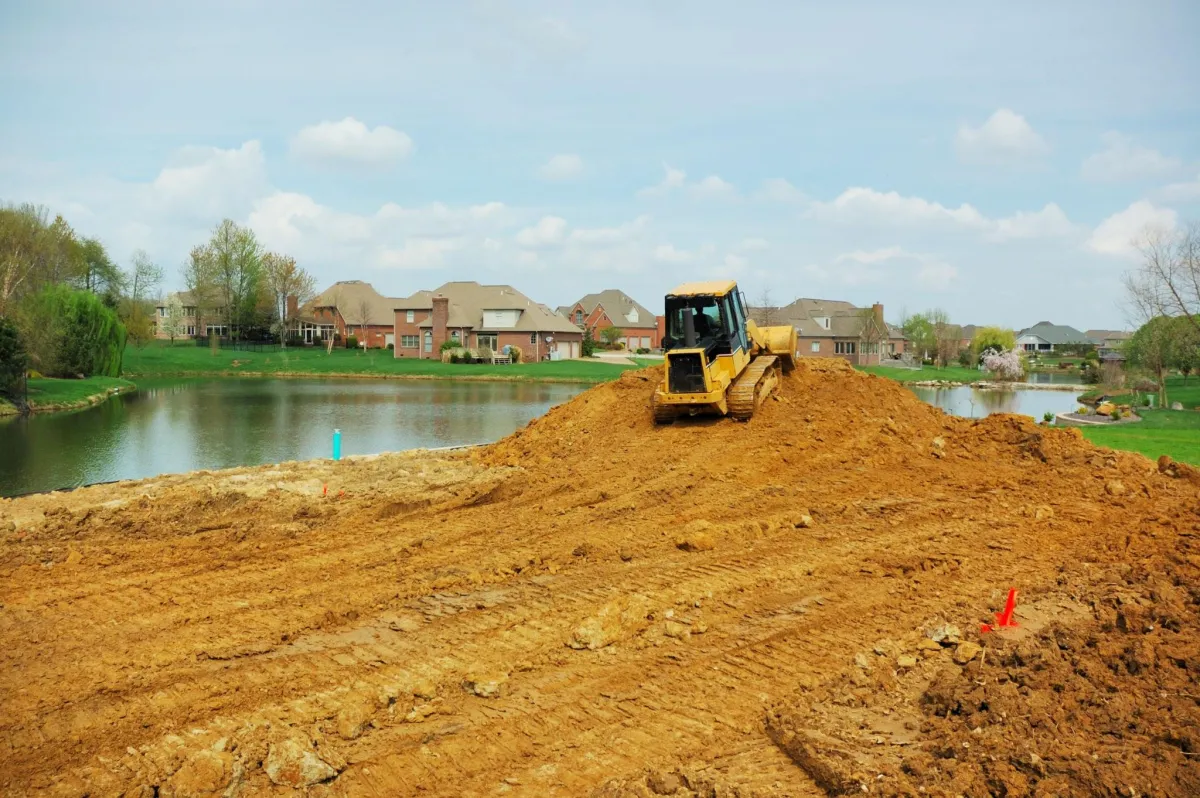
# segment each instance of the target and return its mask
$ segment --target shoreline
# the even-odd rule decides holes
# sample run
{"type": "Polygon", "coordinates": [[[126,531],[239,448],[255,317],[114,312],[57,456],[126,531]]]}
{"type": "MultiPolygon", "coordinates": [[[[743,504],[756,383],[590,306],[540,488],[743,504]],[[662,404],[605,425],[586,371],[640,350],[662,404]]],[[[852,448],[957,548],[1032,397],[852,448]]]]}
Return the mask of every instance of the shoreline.
{"type": "Polygon", "coordinates": [[[365,379],[470,382],[516,382],[566,384],[598,385],[616,378],[596,379],[573,377],[548,377],[517,375],[512,376],[491,374],[469,375],[413,374],[391,373],[321,372],[275,372],[222,370],[218,371],[190,372],[186,371],[149,373],[128,373],[122,377],[132,380],[143,379],[199,378],[208,377],[221,378],[242,377],[249,378],[324,379],[365,379]]]}
{"type": "Polygon", "coordinates": [[[969,387],[979,390],[1043,390],[1082,393],[1087,391],[1091,387],[1085,385],[1013,382],[976,381],[972,382],[929,380],[901,381],[901,384],[918,387],[937,388],[946,388],[969,387]]]}
{"type": "Polygon", "coordinates": [[[57,402],[41,402],[31,401],[25,414],[8,400],[0,400],[0,418],[10,418],[18,416],[71,411],[85,409],[98,405],[116,396],[136,392],[139,388],[131,381],[125,380],[131,384],[127,386],[114,386],[75,400],[57,402]]]}

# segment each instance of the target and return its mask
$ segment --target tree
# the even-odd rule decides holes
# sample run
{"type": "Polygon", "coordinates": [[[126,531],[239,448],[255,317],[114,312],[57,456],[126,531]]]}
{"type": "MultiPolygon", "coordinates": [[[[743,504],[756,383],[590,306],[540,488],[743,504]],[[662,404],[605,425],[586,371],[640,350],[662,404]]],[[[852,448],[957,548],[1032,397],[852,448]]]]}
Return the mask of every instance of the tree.
{"type": "Polygon", "coordinates": [[[10,312],[10,307],[25,298],[37,294],[46,286],[61,283],[80,285],[85,281],[86,268],[83,248],[72,229],[60,215],[49,221],[49,214],[45,207],[26,204],[18,206],[0,206],[0,316],[10,312]]]}
{"type": "Polygon", "coordinates": [[[28,301],[24,310],[28,315],[25,330],[36,330],[36,334],[27,340],[32,361],[41,373],[56,377],[119,376],[127,333],[116,312],[105,306],[95,294],[61,283],[48,286],[28,301]]]}
{"type": "Polygon", "coordinates": [[[936,308],[928,311],[927,316],[932,329],[933,343],[936,364],[941,368],[954,360],[960,347],[961,337],[961,328],[957,325],[951,323],[947,312],[941,309],[936,308]]]}
{"type": "Polygon", "coordinates": [[[917,313],[910,316],[902,317],[902,330],[912,349],[917,355],[922,360],[932,355],[936,355],[936,341],[933,325],[927,314],[917,313]]]}
{"type": "Polygon", "coordinates": [[[128,298],[135,303],[147,302],[163,281],[163,272],[162,268],[149,259],[145,251],[139,249],[134,252],[130,270],[126,273],[124,281],[128,288],[128,298]]]}
{"type": "Polygon", "coordinates": [[[762,326],[771,326],[774,324],[778,309],[774,304],[773,298],[769,288],[764,287],[762,291],[757,297],[755,301],[758,317],[762,326]]]}
{"type": "Polygon", "coordinates": [[[217,287],[211,259],[206,246],[197,245],[190,251],[188,259],[182,267],[183,280],[195,306],[196,328],[197,334],[201,334],[205,327],[204,322],[215,315],[217,304],[217,287]]]}
{"type": "Polygon", "coordinates": [[[596,344],[592,331],[590,327],[585,327],[583,331],[581,347],[581,356],[587,358],[595,356],[596,344]]]}
{"type": "Polygon", "coordinates": [[[362,344],[364,348],[367,346],[368,339],[367,332],[367,327],[369,323],[371,307],[368,299],[363,295],[357,302],[352,310],[359,323],[362,340],[362,344]]]}
{"type": "Polygon", "coordinates": [[[975,363],[981,362],[983,355],[989,351],[1000,352],[1016,350],[1016,337],[1014,332],[1010,329],[992,326],[979,328],[976,332],[971,345],[971,353],[975,363]]]}
{"type": "Polygon", "coordinates": [[[602,342],[609,347],[615,347],[623,334],[622,330],[616,326],[610,325],[600,331],[599,335],[602,342]]]}
{"type": "Polygon", "coordinates": [[[1138,295],[1132,298],[1143,323],[1154,316],[1181,317],[1195,332],[1200,333],[1200,222],[1193,221],[1181,231],[1150,229],[1145,231],[1139,244],[1142,262],[1137,272],[1126,277],[1127,292],[1138,295]]]}
{"type": "Polygon", "coordinates": [[[28,363],[28,355],[19,330],[12,319],[0,316],[0,395],[15,398],[19,388],[23,383],[28,363]]]}
{"type": "Polygon", "coordinates": [[[882,329],[873,309],[866,308],[859,311],[859,317],[861,322],[860,333],[860,346],[863,354],[881,354],[883,345],[887,338],[886,323],[882,329]]]}
{"type": "Polygon", "coordinates": [[[226,219],[214,228],[210,239],[202,254],[202,258],[208,262],[202,270],[209,274],[218,301],[224,309],[224,317],[231,336],[236,334],[253,315],[254,307],[260,292],[260,284],[262,277],[262,252],[252,231],[237,224],[231,220],[226,219]]]}
{"type": "Polygon", "coordinates": [[[1129,364],[1149,371],[1154,374],[1158,387],[1160,406],[1166,407],[1168,399],[1165,378],[1168,370],[1176,360],[1176,354],[1180,339],[1179,330],[1188,322],[1166,316],[1158,316],[1151,319],[1141,326],[1129,340],[1126,346],[1126,353],[1129,364]]]}
{"type": "Polygon", "coordinates": [[[1173,360],[1172,367],[1176,369],[1183,375],[1186,384],[1189,375],[1200,370],[1200,332],[1191,324],[1181,318],[1176,320],[1181,329],[1177,330],[1178,338],[1173,360]]]}
{"type": "Polygon", "coordinates": [[[169,340],[173,344],[176,338],[183,336],[186,332],[184,309],[178,294],[173,294],[167,299],[166,308],[167,315],[161,322],[161,331],[168,336],[169,340]]]}
{"type": "Polygon", "coordinates": [[[297,266],[295,259],[278,253],[268,253],[263,256],[263,278],[266,289],[271,296],[277,316],[277,330],[280,337],[281,344],[285,344],[293,307],[297,308],[311,300],[315,294],[315,280],[305,270],[297,266]]]}
{"type": "Polygon", "coordinates": [[[125,275],[118,266],[108,255],[102,243],[94,238],[85,238],[79,243],[84,266],[83,288],[102,297],[107,305],[115,309],[126,286],[125,275]]]}

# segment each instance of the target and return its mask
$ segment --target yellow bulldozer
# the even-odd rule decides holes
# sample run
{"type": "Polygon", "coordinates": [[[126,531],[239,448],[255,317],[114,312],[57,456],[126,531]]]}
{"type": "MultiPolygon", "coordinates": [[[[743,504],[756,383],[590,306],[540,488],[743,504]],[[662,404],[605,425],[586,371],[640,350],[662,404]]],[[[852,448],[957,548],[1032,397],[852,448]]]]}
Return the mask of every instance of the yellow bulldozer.
{"type": "Polygon", "coordinates": [[[734,280],[689,283],[679,286],[665,297],[664,376],[652,398],[653,416],[655,423],[669,423],[681,417],[703,414],[729,415],[736,420],[746,421],[779,384],[781,371],[790,371],[795,365],[797,337],[793,326],[759,327],[748,315],[745,299],[734,280]]]}

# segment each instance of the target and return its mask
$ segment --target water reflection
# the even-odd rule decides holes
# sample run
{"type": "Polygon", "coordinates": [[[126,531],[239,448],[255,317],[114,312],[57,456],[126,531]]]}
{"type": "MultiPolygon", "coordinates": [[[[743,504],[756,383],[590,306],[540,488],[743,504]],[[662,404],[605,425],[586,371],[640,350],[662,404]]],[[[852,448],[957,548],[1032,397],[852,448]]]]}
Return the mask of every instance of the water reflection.
{"type": "Polygon", "coordinates": [[[430,381],[217,379],[209,380],[139,382],[139,391],[83,411],[14,419],[0,425],[0,496],[166,473],[330,456],[332,429],[342,429],[344,455],[485,442],[501,438],[587,386],[509,382],[448,382],[430,381]]]}
{"type": "Polygon", "coordinates": [[[966,386],[951,388],[912,387],[911,390],[921,399],[954,415],[978,418],[994,413],[1013,413],[1031,416],[1040,420],[1045,412],[1059,413],[1070,411],[1077,407],[1076,394],[1069,391],[1019,389],[1009,390],[979,390],[966,386]]]}
{"type": "Polygon", "coordinates": [[[1081,375],[1077,372],[1031,372],[1026,375],[1025,381],[1034,384],[1050,384],[1077,385],[1082,383],[1081,375]]]}

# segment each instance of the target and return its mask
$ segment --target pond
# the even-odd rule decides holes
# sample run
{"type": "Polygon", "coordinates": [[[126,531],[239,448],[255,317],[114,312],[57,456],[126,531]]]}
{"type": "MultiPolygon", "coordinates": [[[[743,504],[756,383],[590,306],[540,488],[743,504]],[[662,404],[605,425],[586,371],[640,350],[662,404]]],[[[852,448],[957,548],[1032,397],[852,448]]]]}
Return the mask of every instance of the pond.
{"type": "Polygon", "coordinates": [[[1028,389],[1000,390],[981,390],[965,386],[951,388],[909,387],[921,399],[954,415],[978,418],[994,413],[1011,413],[1027,415],[1040,421],[1045,412],[1059,413],[1070,411],[1078,407],[1077,394],[1071,391],[1028,389]]]}
{"type": "Polygon", "coordinates": [[[139,390],[82,411],[0,420],[0,497],[199,469],[212,469],[331,456],[333,429],[341,428],[343,455],[490,442],[505,436],[587,388],[583,385],[518,382],[461,382],[422,380],[224,379],[139,381],[139,390]]]}
{"type": "Polygon", "coordinates": [[[1026,382],[1034,384],[1044,384],[1077,385],[1082,384],[1082,376],[1077,372],[1031,372],[1026,375],[1026,382]]]}

